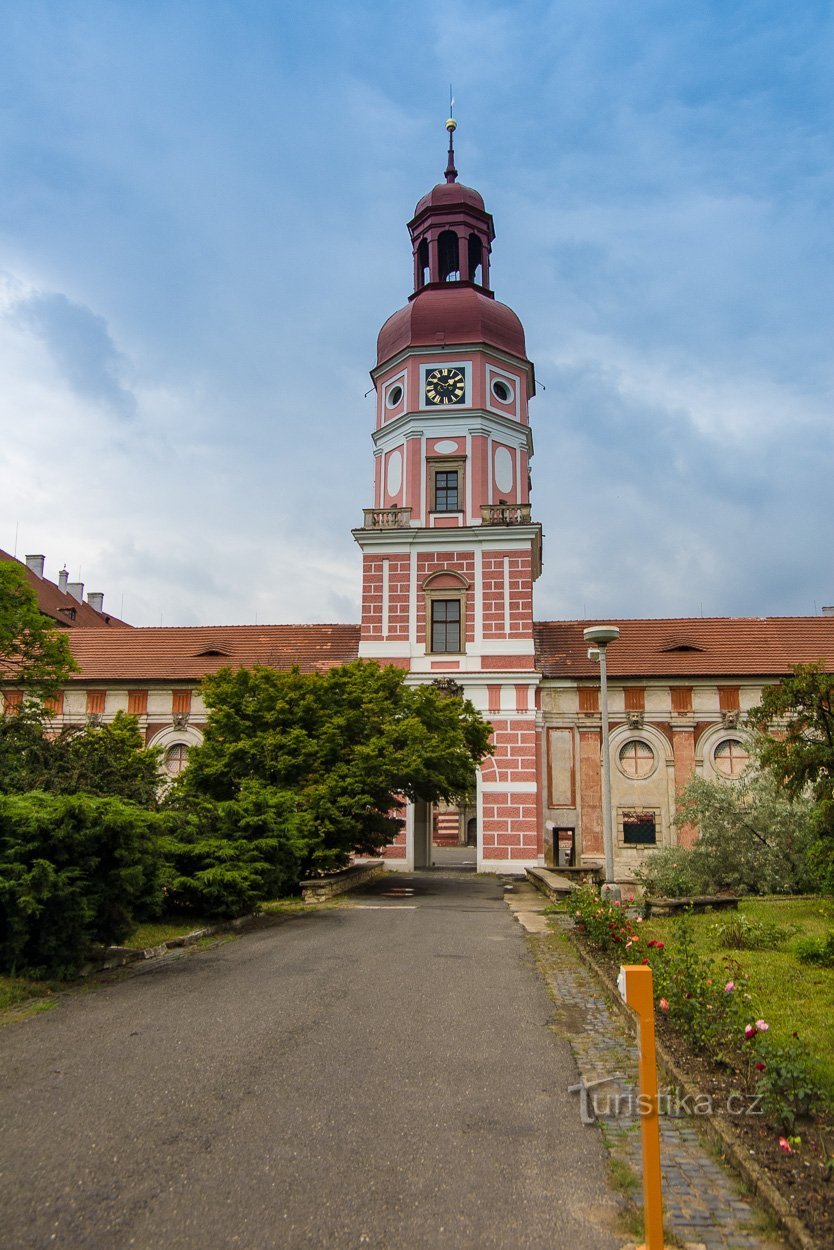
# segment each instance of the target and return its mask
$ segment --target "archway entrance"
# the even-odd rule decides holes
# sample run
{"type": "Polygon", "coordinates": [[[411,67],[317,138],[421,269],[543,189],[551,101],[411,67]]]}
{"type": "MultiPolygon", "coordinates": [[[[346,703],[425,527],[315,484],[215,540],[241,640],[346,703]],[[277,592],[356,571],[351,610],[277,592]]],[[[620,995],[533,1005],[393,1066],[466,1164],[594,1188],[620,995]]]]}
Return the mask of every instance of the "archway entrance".
{"type": "Polygon", "coordinates": [[[455,805],[443,803],[432,804],[417,801],[413,806],[412,828],[413,848],[413,864],[415,870],[436,869],[451,869],[475,872],[477,867],[477,823],[474,804],[455,805]]]}

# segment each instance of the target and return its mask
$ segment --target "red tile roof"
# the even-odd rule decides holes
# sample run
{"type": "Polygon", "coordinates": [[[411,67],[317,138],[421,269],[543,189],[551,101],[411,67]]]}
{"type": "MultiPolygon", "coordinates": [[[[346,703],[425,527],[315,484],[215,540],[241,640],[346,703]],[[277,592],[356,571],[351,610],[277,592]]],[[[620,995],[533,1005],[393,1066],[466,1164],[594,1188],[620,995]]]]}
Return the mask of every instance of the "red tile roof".
{"type": "Polygon", "coordinates": [[[692,618],[538,622],[534,625],[537,666],[545,676],[581,678],[598,676],[598,664],[587,659],[588,644],[583,637],[583,630],[594,624],[614,624],[620,628],[620,638],[608,648],[608,675],[619,678],[660,677],[778,677],[789,673],[793,665],[824,660],[828,668],[834,670],[834,616],[810,617],[732,618],[692,618]]]}
{"type": "MultiPolygon", "coordinates": [[[[262,664],[284,670],[296,664],[304,671],[321,671],[358,658],[359,626],[354,624],[157,627],[113,629],[74,628],[68,638],[80,668],[71,681],[137,682],[194,681],[227,665],[236,667],[262,664]]],[[[608,672],[614,678],[686,678],[777,677],[787,674],[793,665],[822,659],[834,671],[834,616],[775,618],[685,618],[604,621],[620,627],[620,638],[608,651],[608,672]]],[[[545,677],[584,679],[598,676],[598,666],[588,658],[583,632],[593,621],[557,621],[535,623],[537,666],[545,677]]]]}
{"type": "Polygon", "coordinates": [[[115,631],[74,629],[69,637],[72,651],[79,665],[79,672],[73,675],[73,682],[103,681],[124,682],[195,681],[226,666],[238,667],[259,664],[286,670],[296,664],[305,672],[327,669],[357,659],[360,628],[356,625],[326,624],[311,625],[146,627],[115,631]]]}
{"type": "Polygon", "coordinates": [[[16,563],[24,570],[28,582],[36,594],[40,611],[53,619],[62,626],[69,628],[130,629],[129,625],[109,613],[96,611],[90,604],[78,600],[73,596],[63,591],[54,583],[45,578],[40,577],[15,557],[0,549],[0,560],[16,563]]]}

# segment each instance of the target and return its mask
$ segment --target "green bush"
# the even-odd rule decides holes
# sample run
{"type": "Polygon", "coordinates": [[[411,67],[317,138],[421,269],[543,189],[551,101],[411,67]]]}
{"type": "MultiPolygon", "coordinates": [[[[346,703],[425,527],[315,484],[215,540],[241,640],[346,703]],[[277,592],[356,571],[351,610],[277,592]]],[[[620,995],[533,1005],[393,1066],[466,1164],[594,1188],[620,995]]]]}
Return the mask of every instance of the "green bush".
{"type": "Polygon", "coordinates": [[[752,920],[743,915],[735,913],[711,926],[715,934],[718,945],[724,949],[741,950],[758,950],[775,949],[796,933],[796,926],[781,926],[758,920],[752,920]]]}
{"type": "Polygon", "coordinates": [[[828,967],[834,966],[834,932],[830,932],[824,939],[820,939],[811,937],[803,938],[797,941],[794,948],[795,953],[800,962],[813,965],[828,967]]]}
{"type": "Polygon", "coordinates": [[[787,1044],[772,1043],[768,1035],[756,1037],[759,1074],[756,1087],[762,1098],[762,1106],[765,1114],[787,1132],[793,1131],[798,1118],[807,1116],[823,1104],[824,1097],[821,1087],[812,1074],[809,1053],[796,1034],[787,1044]]]}
{"type": "Polygon", "coordinates": [[[680,846],[668,846],[649,853],[635,872],[635,877],[650,898],[679,898],[706,893],[703,864],[691,849],[680,846]]]}
{"type": "Polygon", "coordinates": [[[92,943],[112,944],[126,938],[136,919],[152,915],[159,906],[162,863],[158,835],[160,817],[122,800],[81,795],[61,796],[36,792],[22,795],[0,796],[0,970],[40,976],[71,977],[87,959],[92,943]]]}
{"type": "Polygon", "coordinates": [[[237,800],[215,801],[190,797],[166,815],[167,831],[162,844],[167,867],[164,892],[166,909],[222,919],[239,916],[255,909],[261,902],[297,892],[300,867],[315,844],[309,815],[297,811],[294,795],[254,782],[244,782],[237,800]]]}

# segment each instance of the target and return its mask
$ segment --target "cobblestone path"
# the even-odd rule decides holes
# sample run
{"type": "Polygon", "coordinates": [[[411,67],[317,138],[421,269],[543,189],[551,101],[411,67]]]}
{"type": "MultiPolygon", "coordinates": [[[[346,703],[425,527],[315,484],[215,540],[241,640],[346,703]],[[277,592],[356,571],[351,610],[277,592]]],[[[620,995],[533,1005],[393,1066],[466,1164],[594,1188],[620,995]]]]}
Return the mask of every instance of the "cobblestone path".
{"type": "MultiPolygon", "coordinates": [[[[639,1117],[636,1113],[637,1036],[612,1004],[594,974],[584,965],[566,937],[558,931],[569,922],[555,915],[546,931],[540,914],[546,904],[533,888],[518,886],[508,901],[522,923],[528,906],[535,923],[525,925],[537,960],[556,1005],[555,1029],[569,1040],[583,1085],[592,1087],[582,1101],[594,1104],[593,1110],[613,1157],[641,1176],[641,1147],[639,1117]]],[[[692,1116],[660,1116],[665,1226],[680,1243],[703,1245],[709,1250],[787,1250],[786,1243],[764,1231],[766,1219],[744,1194],[740,1183],[700,1136],[692,1116]]],[[[580,1117],[580,1090],[576,1090],[576,1116],[580,1117]]],[[[641,1203],[643,1195],[638,1188],[634,1198],[641,1203]]]]}

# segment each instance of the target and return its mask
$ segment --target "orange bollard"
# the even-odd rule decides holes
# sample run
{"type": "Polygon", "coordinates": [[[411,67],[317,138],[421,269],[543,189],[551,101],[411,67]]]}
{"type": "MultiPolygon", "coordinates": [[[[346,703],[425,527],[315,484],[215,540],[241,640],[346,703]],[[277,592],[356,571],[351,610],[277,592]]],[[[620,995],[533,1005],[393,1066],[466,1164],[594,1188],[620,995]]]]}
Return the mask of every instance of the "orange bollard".
{"type": "Polygon", "coordinates": [[[638,1055],[642,1146],[645,1244],[640,1250],[664,1250],[658,1097],[655,1039],[652,971],[647,965],[627,965],[621,967],[618,979],[618,988],[622,998],[638,1015],[638,1055]]]}

